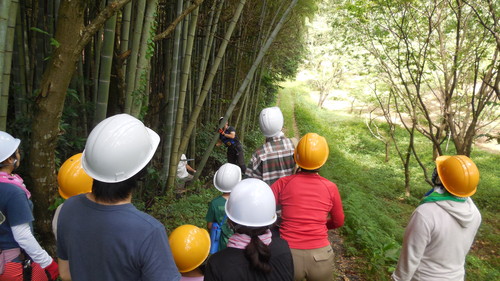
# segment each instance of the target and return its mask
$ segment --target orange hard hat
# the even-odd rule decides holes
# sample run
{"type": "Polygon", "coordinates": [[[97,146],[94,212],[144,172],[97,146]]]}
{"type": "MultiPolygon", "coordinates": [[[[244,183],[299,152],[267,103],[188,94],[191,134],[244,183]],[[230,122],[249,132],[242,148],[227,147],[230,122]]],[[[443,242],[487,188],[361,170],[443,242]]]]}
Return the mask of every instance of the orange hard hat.
{"type": "Polygon", "coordinates": [[[195,269],[203,263],[208,256],[211,243],[209,234],[205,229],[192,225],[186,224],[178,227],[170,234],[169,241],[173,257],[178,268],[179,272],[183,273],[191,271],[195,269]]]}
{"type": "Polygon", "coordinates": [[[325,138],[315,133],[308,133],[303,136],[295,148],[294,157],[296,164],[300,167],[307,170],[312,170],[319,169],[327,161],[329,154],[329,148],[327,142],[325,138]]]}
{"type": "Polygon", "coordinates": [[[78,194],[90,192],[92,189],[92,185],[93,181],[91,177],[86,174],[82,167],[81,162],[82,153],[79,153],[66,160],[60,168],[58,174],[59,194],[65,199],[78,194]]]}
{"type": "Polygon", "coordinates": [[[468,157],[464,155],[456,155],[454,156],[440,156],[435,160],[438,174],[441,182],[448,192],[459,197],[468,197],[473,195],[477,190],[477,186],[479,182],[479,172],[477,167],[473,161],[468,157]]]}

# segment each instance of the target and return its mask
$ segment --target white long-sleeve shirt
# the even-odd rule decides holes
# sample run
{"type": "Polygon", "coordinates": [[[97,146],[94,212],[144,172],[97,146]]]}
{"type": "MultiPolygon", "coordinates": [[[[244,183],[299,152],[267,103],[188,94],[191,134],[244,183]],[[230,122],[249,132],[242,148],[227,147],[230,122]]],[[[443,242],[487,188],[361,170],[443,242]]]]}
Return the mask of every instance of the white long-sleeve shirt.
{"type": "Polygon", "coordinates": [[[53,260],[48,254],[45,250],[43,250],[33,235],[31,231],[30,227],[28,223],[17,225],[11,227],[14,238],[21,248],[32,258],[34,262],[38,263],[43,269],[51,264],[53,260]]]}
{"type": "Polygon", "coordinates": [[[392,276],[393,281],[407,281],[431,280],[435,281],[454,280],[464,280],[465,272],[464,268],[465,258],[472,244],[481,222],[481,214],[472,200],[468,197],[467,202],[441,201],[422,204],[415,210],[405,231],[402,251],[395,271],[392,276]]]}

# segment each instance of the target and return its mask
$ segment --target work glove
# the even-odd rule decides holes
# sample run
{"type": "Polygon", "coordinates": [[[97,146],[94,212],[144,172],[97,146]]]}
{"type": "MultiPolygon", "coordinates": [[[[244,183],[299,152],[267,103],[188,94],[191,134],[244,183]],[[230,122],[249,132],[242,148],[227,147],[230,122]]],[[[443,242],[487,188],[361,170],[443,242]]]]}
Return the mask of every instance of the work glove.
{"type": "Polygon", "coordinates": [[[58,277],[59,276],[58,265],[54,259],[51,264],[48,266],[44,268],[46,274],[49,280],[56,280],[58,277]]]}
{"type": "Polygon", "coordinates": [[[219,129],[219,133],[222,134],[224,133],[224,130],[220,128],[219,129]]]}

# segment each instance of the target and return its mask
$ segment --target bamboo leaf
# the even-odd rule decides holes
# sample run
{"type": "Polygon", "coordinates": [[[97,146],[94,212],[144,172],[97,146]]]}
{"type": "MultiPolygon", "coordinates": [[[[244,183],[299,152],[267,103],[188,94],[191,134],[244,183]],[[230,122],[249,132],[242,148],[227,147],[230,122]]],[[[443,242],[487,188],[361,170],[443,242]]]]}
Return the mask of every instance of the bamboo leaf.
{"type": "Polygon", "coordinates": [[[46,35],[50,36],[52,35],[47,32],[41,29],[35,27],[31,27],[30,30],[41,33],[46,35]]]}

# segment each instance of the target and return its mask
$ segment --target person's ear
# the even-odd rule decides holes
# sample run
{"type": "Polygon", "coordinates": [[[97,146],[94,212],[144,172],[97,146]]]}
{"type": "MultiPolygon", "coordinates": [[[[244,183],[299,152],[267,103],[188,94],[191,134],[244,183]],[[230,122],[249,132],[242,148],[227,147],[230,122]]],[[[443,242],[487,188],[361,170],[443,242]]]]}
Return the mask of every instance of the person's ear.
{"type": "Polygon", "coordinates": [[[15,165],[18,160],[16,158],[11,156],[12,157],[7,158],[7,159],[0,163],[0,167],[13,166],[15,167],[15,165]]]}
{"type": "Polygon", "coordinates": [[[18,161],[16,157],[10,156],[12,157],[7,158],[4,162],[6,162],[6,164],[14,165],[17,161],[18,161]]]}

